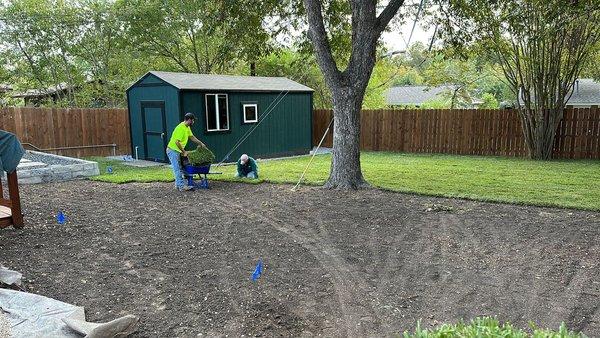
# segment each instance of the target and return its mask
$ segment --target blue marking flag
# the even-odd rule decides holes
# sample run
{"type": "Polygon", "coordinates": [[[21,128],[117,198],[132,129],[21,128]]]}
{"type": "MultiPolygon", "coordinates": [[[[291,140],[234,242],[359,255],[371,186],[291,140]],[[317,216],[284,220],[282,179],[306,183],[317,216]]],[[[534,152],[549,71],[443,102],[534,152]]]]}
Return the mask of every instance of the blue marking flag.
{"type": "Polygon", "coordinates": [[[263,265],[262,260],[259,260],[252,275],[252,281],[256,281],[261,275],[262,273],[263,265]]]}
{"type": "Polygon", "coordinates": [[[56,217],[58,223],[62,225],[63,224],[66,222],[66,216],[62,213],[64,212],[60,211],[59,212],[56,217]]]}
{"type": "Polygon", "coordinates": [[[112,166],[107,166],[106,170],[108,174],[112,174],[113,173],[113,169],[112,166]]]}

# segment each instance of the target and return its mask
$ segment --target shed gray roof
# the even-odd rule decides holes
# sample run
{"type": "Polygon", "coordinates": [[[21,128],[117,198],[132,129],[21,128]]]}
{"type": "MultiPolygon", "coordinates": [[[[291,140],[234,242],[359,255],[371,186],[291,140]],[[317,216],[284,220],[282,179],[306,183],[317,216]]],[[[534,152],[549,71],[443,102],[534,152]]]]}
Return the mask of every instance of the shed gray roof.
{"type": "Polygon", "coordinates": [[[202,90],[219,90],[242,91],[273,91],[278,92],[282,91],[299,92],[312,92],[312,89],[287,78],[281,77],[236,76],[228,75],[223,75],[201,74],[155,71],[148,72],[179,89],[202,90]]]}
{"type": "Polygon", "coordinates": [[[392,87],[388,89],[386,96],[387,105],[420,105],[427,101],[435,98],[439,95],[451,89],[447,86],[434,87],[420,86],[400,86],[398,87],[392,87]]]}
{"type": "Polygon", "coordinates": [[[591,79],[579,79],[575,84],[573,90],[573,94],[567,102],[568,105],[600,105],[600,83],[595,81],[591,79]]]}

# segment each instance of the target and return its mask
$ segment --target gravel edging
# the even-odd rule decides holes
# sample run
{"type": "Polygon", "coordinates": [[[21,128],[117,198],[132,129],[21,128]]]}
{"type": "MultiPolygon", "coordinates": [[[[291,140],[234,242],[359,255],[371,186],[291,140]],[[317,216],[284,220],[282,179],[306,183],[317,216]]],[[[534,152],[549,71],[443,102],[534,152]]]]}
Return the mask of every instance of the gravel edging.
{"type": "Polygon", "coordinates": [[[0,337],[11,337],[12,335],[11,325],[10,322],[3,311],[0,308],[0,337]]]}
{"type": "Polygon", "coordinates": [[[51,154],[28,150],[23,158],[36,162],[40,162],[47,165],[43,167],[25,168],[17,169],[19,184],[32,184],[63,181],[99,175],[99,168],[97,162],[51,154]]]}
{"type": "Polygon", "coordinates": [[[30,160],[34,162],[39,162],[44,163],[50,165],[67,165],[78,164],[80,161],[70,159],[65,157],[60,157],[56,155],[52,156],[43,153],[30,151],[26,151],[23,157],[25,159],[30,160]]]}

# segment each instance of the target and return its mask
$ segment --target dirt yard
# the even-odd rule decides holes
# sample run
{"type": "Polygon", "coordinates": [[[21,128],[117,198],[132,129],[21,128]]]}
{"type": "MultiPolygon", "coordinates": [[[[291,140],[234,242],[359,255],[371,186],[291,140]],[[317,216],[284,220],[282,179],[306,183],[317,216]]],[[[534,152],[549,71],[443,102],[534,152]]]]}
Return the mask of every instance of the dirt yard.
{"type": "Polygon", "coordinates": [[[0,229],[0,262],[25,274],[27,290],[85,307],[90,321],[106,321],[128,313],[140,316],[139,337],[214,335],[314,336],[382,336],[414,329],[418,319],[426,326],[493,314],[524,329],[530,319],[543,327],[557,328],[561,321],[590,336],[600,336],[600,213],[421,197],[373,190],[348,193],[306,188],[294,193],[285,185],[249,185],[213,182],[211,191],[176,193],[170,183],[117,185],[82,181],[22,187],[26,226],[25,230],[0,229]],[[262,277],[254,284],[250,277],[259,258],[266,264],[262,277]],[[60,207],[69,218],[66,225],[57,225],[54,217],[60,207]]]}

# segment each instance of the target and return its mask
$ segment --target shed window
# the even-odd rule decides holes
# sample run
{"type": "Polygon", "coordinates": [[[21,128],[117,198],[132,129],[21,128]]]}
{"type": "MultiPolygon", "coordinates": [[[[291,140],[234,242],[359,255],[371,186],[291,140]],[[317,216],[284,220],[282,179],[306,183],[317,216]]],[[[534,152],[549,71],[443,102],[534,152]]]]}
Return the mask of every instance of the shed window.
{"type": "Polygon", "coordinates": [[[243,114],[243,122],[246,123],[253,123],[258,122],[258,113],[257,104],[255,103],[245,103],[247,104],[243,104],[242,108],[243,114]]]}
{"type": "Polygon", "coordinates": [[[206,111],[207,131],[220,131],[229,130],[229,120],[228,103],[227,94],[206,94],[206,111]]]}

